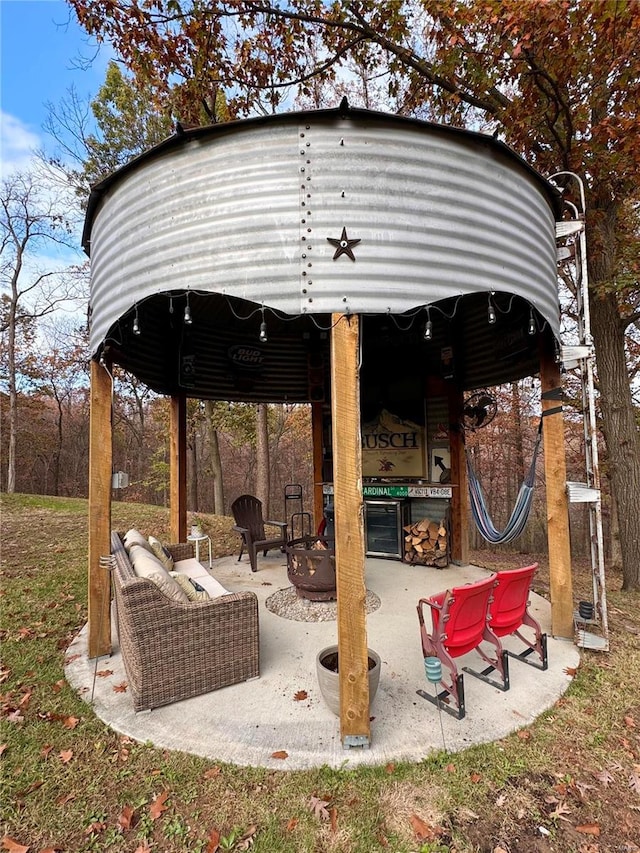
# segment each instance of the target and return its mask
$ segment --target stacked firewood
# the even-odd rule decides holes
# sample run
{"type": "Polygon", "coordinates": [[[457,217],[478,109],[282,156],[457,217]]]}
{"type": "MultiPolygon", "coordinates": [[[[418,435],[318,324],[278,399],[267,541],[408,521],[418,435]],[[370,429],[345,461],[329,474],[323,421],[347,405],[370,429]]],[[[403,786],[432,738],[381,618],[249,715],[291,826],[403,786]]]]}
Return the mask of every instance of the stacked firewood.
{"type": "Polygon", "coordinates": [[[405,534],[404,541],[404,560],[409,563],[440,567],[446,567],[449,561],[448,554],[448,532],[443,519],[439,523],[425,518],[418,522],[404,527],[405,534]]]}

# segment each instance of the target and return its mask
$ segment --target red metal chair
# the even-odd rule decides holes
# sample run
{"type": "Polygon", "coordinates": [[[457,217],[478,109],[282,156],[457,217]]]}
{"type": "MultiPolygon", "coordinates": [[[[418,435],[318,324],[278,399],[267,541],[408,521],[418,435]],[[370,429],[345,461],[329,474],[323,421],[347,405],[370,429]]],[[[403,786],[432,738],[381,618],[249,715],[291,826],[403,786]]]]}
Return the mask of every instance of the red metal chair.
{"type": "Polygon", "coordinates": [[[489,606],[489,610],[491,629],[497,637],[516,635],[527,647],[520,653],[506,651],[508,655],[541,670],[548,670],[547,635],[542,633],[540,625],[529,612],[529,597],[533,577],[538,568],[538,562],[527,567],[497,572],[497,584],[493,592],[493,599],[489,606]],[[534,640],[530,641],[518,630],[524,625],[534,630],[534,640]],[[540,663],[526,658],[534,652],[540,657],[540,663]]]}
{"type": "Polygon", "coordinates": [[[451,681],[447,682],[444,676],[439,680],[442,691],[432,696],[421,690],[417,691],[420,696],[461,720],[466,714],[463,675],[459,673],[454,659],[475,649],[489,665],[489,671],[494,669],[501,673],[501,683],[488,679],[485,673],[477,673],[466,668],[462,669],[503,690],[509,689],[508,660],[500,642],[489,626],[488,612],[497,578],[495,573],[486,579],[447,590],[431,597],[420,599],[417,607],[423,653],[428,678],[427,658],[436,657],[449,670],[451,681]],[[428,634],[424,619],[424,605],[430,608],[432,624],[432,633],[428,634]],[[491,643],[496,657],[490,657],[479,645],[484,641],[491,643]],[[454,700],[456,707],[451,707],[442,700],[454,700]]]}

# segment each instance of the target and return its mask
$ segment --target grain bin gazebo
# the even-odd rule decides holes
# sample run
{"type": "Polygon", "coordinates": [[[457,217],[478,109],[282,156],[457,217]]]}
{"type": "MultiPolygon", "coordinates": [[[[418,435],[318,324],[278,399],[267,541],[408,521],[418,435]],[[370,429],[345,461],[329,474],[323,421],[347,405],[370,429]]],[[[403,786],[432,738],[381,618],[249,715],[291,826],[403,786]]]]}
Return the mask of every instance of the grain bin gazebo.
{"type": "Polygon", "coordinates": [[[369,744],[361,417],[386,409],[413,423],[432,399],[438,401],[450,454],[451,560],[467,563],[467,492],[462,435],[457,427],[465,391],[541,374],[544,439],[553,634],[572,637],[572,602],[562,413],[557,401],[561,374],[555,357],[559,332],[555,231],[561,208],[558,192],[503,143],[478,133],[348,107],[345,99],[338,109],[263,117],[179,132],[118,171],[92,189],[83,243],[91,258],[91,423],[89,513],[89,655],[109,652],[109,576],[99,559],[109,552],[111,464],[111,363],[119,364],[171,401],[171,535],[178,542],[186,536],[186,399],[307,403],[313,406],[315,510],[321,512],[324,448],[331,461],[335,516],[342,741],[345,746],[369,744]]]}

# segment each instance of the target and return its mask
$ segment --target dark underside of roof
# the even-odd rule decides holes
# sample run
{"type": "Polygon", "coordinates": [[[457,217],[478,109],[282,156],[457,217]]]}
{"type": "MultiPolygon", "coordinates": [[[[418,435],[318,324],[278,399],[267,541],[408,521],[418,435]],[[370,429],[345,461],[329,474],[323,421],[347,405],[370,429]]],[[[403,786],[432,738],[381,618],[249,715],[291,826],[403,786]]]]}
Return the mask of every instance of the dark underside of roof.
{"type": "MultiPolygon", "coordinates": [[[[218,294],[188,295],[192,323],[184,323],[186,295],[159,294],[136,306],[139,335],[133,332],[134,313],[124,316],[108,334],[101,356],[124,368],[160,395],[183,395],[199,399],[254,402],[316,402],[330,399],[330,346],[332,317],[328,315],[284,317],[265,310],[266,342],[259,339],[262,312],[260,307],[218,294]]],[[[538,373],[541,338],[548,348],[553,334],[540,316],[521,298],[501,292],[494,295],[496,322],[488,322],[488,293],[452,298],[431,307],[428,318],[425,308],[403,315],[368,315],[361,318],[361,391],[363,410],[380,408],[381,404],[395,411],[411,411],[425,396],[427,383],[435,377],[464,390],[503,383],[538,373]],[[431,318],[432,339],[425,339],[425,324],[431,318]]]]}

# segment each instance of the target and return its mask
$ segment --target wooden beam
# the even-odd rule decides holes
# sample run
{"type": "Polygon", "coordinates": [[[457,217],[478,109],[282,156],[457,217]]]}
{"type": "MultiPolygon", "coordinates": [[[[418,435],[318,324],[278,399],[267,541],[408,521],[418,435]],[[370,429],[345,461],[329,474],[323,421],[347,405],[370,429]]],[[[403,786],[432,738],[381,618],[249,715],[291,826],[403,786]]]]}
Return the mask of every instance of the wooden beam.
{"type": "Polygon", "coordinates": [[[359,376],[359,317],[334,314],[332,318],[331,367],[335,527],[340,708],[340,729],[343,747],[368,746],[370,742],[368,663],[365,604],[365,548],[363,508],[359,376]]]}
{"type": "Polygon", "coordinates": [[[313,528],[316,532],[323,518],[323,493],[322,489],[323,477],[323,403],[316,402],[311,404],[312,426],[313,468],[313,528]]]}
{"type": "Polygon", "coordinates": [[[449,405],[450,439],[450,459],[452,494],[451,503],[451,534],[450,555],[452,562],[458,565],[469,565],[469,533],[468,528],[469,508],[468,484],[464,440],[464,434],[460,425],[463,405],[463,392],[459,389],[449,385],[448,394],[449,405]]]}
{"type": "Polygon", "coordinates": [[[186,542],[187,528],[186,495],[186,485],[187,449],[186,432],[187,427],[186,418],[186,399],[184,395],[171,397],[170,412],[170,535],[173,543],[186,542]]]}
{"type": "Polygon", "coordinates": [[[90,423],[89,446],[88,555],[88,655],[92,658],[111,653],[111,622],[110,618],[111,580],[109,569],[100,565],[100,557],[110,554],[112,457],[112,382],[110,374],[104,366],[92,359],[90,363],[90,423]]]}
{"type": "Polygon", "coordinates": [[[562,411],[561,380],[560,369],[548,347],[541,351],[540,366],[542,401],[544,462],[545,474],[547,514],[547,524],[552,620],[552,632],[554,636],[573,638],[573,606],[568,499],[566,485],[566,466],[564,428],[562,411]]]}

